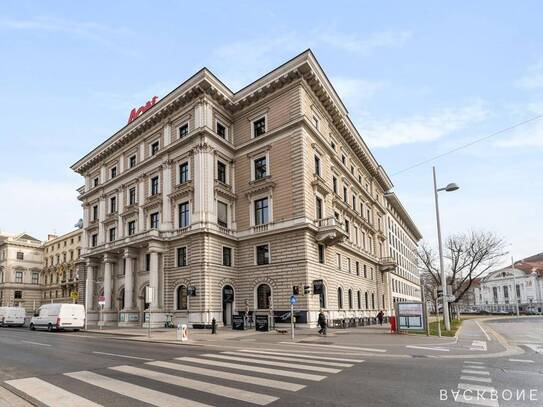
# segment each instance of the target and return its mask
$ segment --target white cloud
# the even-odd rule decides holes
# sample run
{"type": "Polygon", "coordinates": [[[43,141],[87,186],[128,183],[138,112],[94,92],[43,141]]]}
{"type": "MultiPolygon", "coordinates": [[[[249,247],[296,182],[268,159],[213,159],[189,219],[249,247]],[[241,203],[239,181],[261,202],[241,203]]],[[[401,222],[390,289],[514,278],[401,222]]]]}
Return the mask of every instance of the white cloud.
{"type": "Polygon", "coordinates": [[[543,61],[540,62],[535,64],[529,67],[528,68],[526,75],[522,77],[516,81],[516,85],[522,88],[529,90],[543,89],[543,61]]]}
{"type": "Polygon", "coordinates": [[[331,77],[331,82],[337,92],[349,110],[357,110],[361,108],[363,103],[385,88],[386,84],[383,82],[366,80],[362,78],[342,77],[331,77]]]}
{"type": "Polygon", "coordinates": [[[77,199],[76,184],[65,182],[34,181],[30,179],[20,178],[0,181],[0,229],[4,232],[17,233],[26,232],[43,240],[50,232],[65,233],[74,229],[74,225],[82,215],[82,209],[77,199]]]}
{"type": "Polygon", "coordinates": [[[388,48],[402,45],[410,39],[413,35],[411,31],[386,31],[374,33],[365,38],[361,38],[355,35],[338,32],[334,30],[323,31],[317,34],[317,38],[323,43],[348,52],[356,53],[367,54],[375,49],[382,48],[388,48]]]}
{"type": "Polygon", "coordinates": [[[490,114],[482,102],[476,102],[460,108],[448,108],[440,109],[428,115],[417,115],[396,120],[382,121],[370,120],[360,121],[359,126],[362,135],[371,147],[389,147],[398,145],[434,141],[445,137],[454,132],[467,127],[468,125],[479,122],[487,118],[490,114]]]}

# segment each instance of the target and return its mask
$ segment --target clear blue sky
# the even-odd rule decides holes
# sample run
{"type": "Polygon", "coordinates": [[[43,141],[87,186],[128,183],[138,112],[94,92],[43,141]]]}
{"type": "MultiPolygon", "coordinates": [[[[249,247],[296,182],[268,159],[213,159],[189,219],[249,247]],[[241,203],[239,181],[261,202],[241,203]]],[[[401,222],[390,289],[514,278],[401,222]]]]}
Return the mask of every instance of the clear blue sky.
{"type": "MultiPolygon", "coordinates": [[[[43,239],[49,233],[70,231],[82,212],[74,190],[84,183],[68,166],[125,124],[130,110],[155,95],[162,96],[205,65],[233,89],[238,89],[310,46],[342,97],[356,125],[393,180],[397,192],[427,240],[435,241],[431,163],[394,175],[409,166],[543,112],[543,5],[537,1],[428,2],[253,2],[104,1],[82,2],[5,1],[0,4],[0,230],[12,233],[24,231],[43,239]]],[[[508,240],[517,259],[542,251],[543,214],[543,119],[436,160],[440,183],[454,181],[462,185],[459,191],[441,196],[444,234],[476,229],[495,231],[508,240]]]]}

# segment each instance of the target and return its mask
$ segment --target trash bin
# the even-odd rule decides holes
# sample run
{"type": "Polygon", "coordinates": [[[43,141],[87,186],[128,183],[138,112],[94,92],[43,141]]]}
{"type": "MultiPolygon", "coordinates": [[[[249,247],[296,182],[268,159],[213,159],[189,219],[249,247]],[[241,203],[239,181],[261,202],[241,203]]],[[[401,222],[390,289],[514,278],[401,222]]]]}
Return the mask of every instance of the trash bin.
{"type": "Polygon", "coordinates": [[[397,328],[396,323],[396,317],[394,316],[390,316],[389,318],[390,328],[390,332],[392,333],[396,332],[397,328]]]}

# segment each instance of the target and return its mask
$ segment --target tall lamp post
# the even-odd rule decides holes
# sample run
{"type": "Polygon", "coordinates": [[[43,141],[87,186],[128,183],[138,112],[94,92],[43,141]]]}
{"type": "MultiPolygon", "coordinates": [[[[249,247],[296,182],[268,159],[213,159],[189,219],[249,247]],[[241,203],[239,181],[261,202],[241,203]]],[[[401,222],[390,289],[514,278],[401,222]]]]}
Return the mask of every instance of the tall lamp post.
{"type": "Polygon", "coordinates": [[[516,278],[515,271],[515,267],[514,263],[513,256],[511,256],[511,264],[513,280],[513,288],[515,296],[515,301],[516,313],[517,317],[520,316],[519,307],[519,301],[517,289],[516,278]]]}
{"type": "Polygon", "coordinates": [[[459,189],[458,185],[454,183],[449,183],[446,187],[442,188],[437,188],[436,173],[435,167],[434,165],[433,170],[434,194],[435,198],[436,218],[437,224],[438,240],[439,254],[440,270],[442,290],[443,309],[443,313],[445,328],[448,332],[450,329],[450,324],[448,303],[447,290],[447,285],[444,267],[440,220],[438,198],[438,192],[442,191],[451,192],[459,189]]]}

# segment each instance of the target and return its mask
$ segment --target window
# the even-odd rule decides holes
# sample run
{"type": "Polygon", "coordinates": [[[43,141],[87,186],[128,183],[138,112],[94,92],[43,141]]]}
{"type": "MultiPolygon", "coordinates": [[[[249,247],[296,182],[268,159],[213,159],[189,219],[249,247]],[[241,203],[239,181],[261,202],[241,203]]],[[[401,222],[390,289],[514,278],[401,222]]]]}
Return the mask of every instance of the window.
{"type": "Polygon", "coordinates": [[[256,247],[256,259],[257,265],[264,265],[269,264],[269,246],[270,245],[266,244],[264,245],[260,245],[256,247]]]}
{"type": "Polygon", "coordinates": [[[333,177],[333,192],[337,194],[338,190],[337,179],[334,175],[333,177]]]}
{"type": "Polygon", "coordinates": [[[24,298],[22,296],[22,291],[14,291],[14,299],[20,299],[24,298]]]}
{"type": "Polygon", "coordinates": [[[23,272],[19,271],[18,270],[15,274],[15,282],[18,283],[22,283],[23,281],[23,272]]]}
{"type": "Polygon", "coordinates": [[[226,203],[219,201],[217,201],[217,221],[218,225],[224,227],[228,227],[228,207],[226,203]]]}
{"type": "Polygon", "coordinates": [[[321,286],[321,290],[319,296],[319,304],[321,309],[322,309],[326,308],[326,288],[323,283],[321,286]]]}
{"type": "Polygon", "coordinates": [[[98,236],[97,234],[93,234],[91,237],[91,245],[92,247],[96,247],[97,246],[97,242],[98,236]]]}
{"type": "Polygon", "coordinates": [[[184,202],[180,204],[179,204],[178,208],[179,218],[179,227],[182,228],[189,226],[190,222],[189,209],[189,204],[188,202],[184,202]]]}
{"type": "Polygon", "coordinates": [[[219,161],[217,163],[217,177],[218,181],[223,182],[221,183],[226,183],[226,166],[223,162],[219,161]]]}
{"type": "Polygon", "coordinates": [[[177,248],[177,265],[178,267],[182,267],[187,266],[187,248],[185,247],[179,247],[181,248],[177,248]]]}
{"type": "Polygon", "coordinates": [[[157,229],[159,226],[159,214],[157,211],[156,213],[152,213],[150,216],[150,225],[151,229],[157,229]]]}
{"type": "Polygon", "coordinates": [[[150,271],[150,263],[151,257],[150,253],[146,253],[145,262],[145,271],[150,271]]]}
{"type": "Polygon", "coordinates": [[[151,144],[151,154],[152,156],[156,155],[159,149],[159,141],[156,141],[151,144]]]}
{"type": "Polygon", "coordinates": [[[352,198],[352,204],[353,210],[357,211],[356,210],[356,196],[353,195],[352,198]]]}
{"type": "Polygon", "coordinates": [[[343,198],[344,202],[348,203],[348,191],[347,187],[344,186],[343,189],[343,198]]]}
{"type": "Polygon", "coordinates": [[[337,292],[337,296],[338,308],[341,309],[343,308],[343,300],[342,289],[340,288],[338,288],[337,292]]]}
{"type": "Polygon", "coordinates": [[[129,205],[134,205],[136,202],[136,187],[133,187],[129,189],[129,205]]]}
{"type": "Polygon", "coordinates": [[[179,183],[182,183],[180,184],[187,182],[189,179],[189,167],[188,162],[186,162],[179,165],[179,183]]]}
{"type": "Polygon", "coordinates": [[[339,253],[336,254],[337,262],[337,267],[340,271],[341,269],[341,254],[339,253]]]}
{"type": "Polygon", "coordinates": [[[117,208],[117,201],[115,196],[114,196],[110,198],[110,213],[112,213],[116,212],[117,208]]]}
{"type": "Polygon", "coordinates": [[[314,159],[315,170],[315,174],[319,176],[321,175],[321,171],[320,158],[317,156],[315,156],[314,159]]]}
{"type": "Polygon", "coordinates": [[[98,219],[98,205],[94,205],[92,208],[92,220],[94,221],[98,219]]]}
{"type": "Polygon", "coordinates": [[[136,155],[133,155],[129,157],[129,168],[132,168],[136,166],[136,155]]]}
{"type": "Polygon", "coordinates": [[[359,267],[360,265],[358,261],[357,260],[355,264],[356,270],[356,275],[359,276],[360,274],[360,267],[359,267]]]}
{"type": "Polygon", "coordinates": [[[116,177],[117,175],[117,168],[116,166],[111,168],[110,173],[112,179],[116,177]]]}
{"type": "Polygon", "coordinates": [[[331,139],[330,144],[331,146],[334,151],[336,150],[336,143],[332,140],[331,139]]]}
{"type": "Polygon", "coordinates": [[[255,159],[254,162],[254,169],[255,177],[254,175],[255,180],[258,180],[263,178],[266,177],[267,173],[267,168],[266,157],[260,157],[262,158],[255,159]]]}
{"type": "Polygon", "coordinates": [[[345,231],[348,235],[350,232],[350,224],[349,220],[345,219],[345,231]]]}
{"type": "Polygon", "coordinates": [[[323,217],[323,210],[322,199],[318,197],[316,197],[316,219],[322,219],[323,217]]]}
{"type": "Polygon", "coordinates": [[[109,229],[109,241],[111,242],[115,241],[116,237],[116,228],[114,227],[109,229]]]}
{"type": "Polygon", "coordinates": [[[17,252],[16,257],[19,260],[23,260],[24,258],[24,253],[22,252],[17,252]]]}
{"type": "Polygon", "coordinates": [[[262,284],[257,287],[257,309],[269,309],[270,305],[271,289],[268,284],[262,284]]]}
{"type": "Polygon", "coordinates": [[[269,220],[268,215],[268,198],[263,198],[261,199],[255,200],[254,205],[255,226],[256,225],[260,225],[267,224],[269,220]]]}
{"type": "Polygon", "coordinates": [[[265,117],[261,117],[263,118],[258,119],[253,122],[253,131],[254,137],[258,137],[266,133],[266,121],[265,117]]]}
{"type": "Polygon", "coordinates": [[[318,246],[318,253],[319,263],[324,264],[325,262],[325,249],[324,245],[320,244],[318,246]]]}
{"type": "Polygon", "coordinates": [[[95,178],[94,178],[93,182],[93,186],[96,187],[99,185],[99,178],[97,177],[95,178]]]}
{"type": "Polygon", "coordinates": [[[368,293],[369,292],[365,292],[365,309],[369,309],[368,293]]]}
{"type": "Polygon", "coordinates": [[[348,256],[347,258],[347,269],[350,274],[351,272],[351,260],[348,256]]]}
{"type": "Polygon", "coordinates": [[[188,300],[187,291],[187,287],[183,285],[180,285],[176,290],[176,310],[186,310],[188,309],[187,298],[188,300]]]}
{"type": "Polygon", "coordinates": [[[133,220],[128,222],[128,235],[131,236],[135,234],[136,228],[135,230],[136,224],[135,220],[133,220]]]}
{"type": "Polygon", "coordinates": [[[319,127],[319,119],[315,116],[313,116],[313,124],[314,126],[318,131],[319,127]]]}
{"type": "Polygon", "coordinates": [[[188,135],[189,129],[188,123],[186,123],[181,126],[180,126],[178,130],[179,138],[182,138],[188,135]]]}
{"type": "Polygon", "coordinates": [[[348,301],[349,309],[352,309],[353,307],[353,300],[352,291],[350,288],[348,291],[348,301]]]}
{"type": "Polygon", "coordinates": [[[151,195],[155,195],[159,193],[159,178],[160,177],[156,176],[151,179],[151,195]]]}
{"type": "Polygon", "coordinates": [[[345,166],[346,162],[346,156],[342,154],[341,159],[342,162],[345,166]]]}
{"type": "Polygon", "coordinates": [[[222,263],[223,261],[223,266],[231,266],[232,264],[232,249],[229,247],[223,247],[223,253],[222,258],[223,256],[222,263]]]}
{"type": "Polygon", "coordinates": [[[358,289],[357,294],[357,308],[360,309],[361,309],[361,293],[358,289]]]}
{"type": "Polygon", "coordinates": [[[226,127],[222,124],[219,122],[217,122],[216,125],[216,132],[221,138],[226,139],[226,127]]]}

